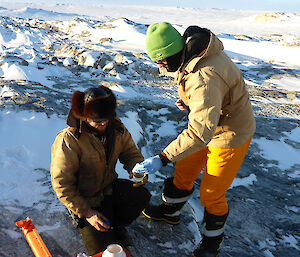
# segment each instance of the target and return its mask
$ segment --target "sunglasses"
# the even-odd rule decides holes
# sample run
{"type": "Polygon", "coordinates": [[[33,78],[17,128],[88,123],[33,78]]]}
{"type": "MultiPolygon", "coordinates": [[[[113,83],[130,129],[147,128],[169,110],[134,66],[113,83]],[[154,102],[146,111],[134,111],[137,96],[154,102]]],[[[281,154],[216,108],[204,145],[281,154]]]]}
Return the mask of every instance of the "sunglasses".
{"type": "Polygon", "coordinates": [[[92,122],[97,123],[105,123],[109,121],[109,119],[91,119],[92,122]]]}

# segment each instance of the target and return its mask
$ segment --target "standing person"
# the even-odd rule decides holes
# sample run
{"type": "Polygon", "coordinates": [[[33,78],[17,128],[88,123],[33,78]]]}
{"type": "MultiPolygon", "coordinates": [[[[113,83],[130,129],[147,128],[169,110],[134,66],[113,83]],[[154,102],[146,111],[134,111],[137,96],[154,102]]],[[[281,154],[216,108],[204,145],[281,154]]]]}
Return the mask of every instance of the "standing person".
{"type": "Polygon", "coordinates": [[[124,247],[126,236],[126,231],[125,227],[138,217],[149,201],[151,196],[147,189],[139,186],[145,183],[145,181],[137,185],[128,180],[118,178],[115,168],[118,160],[124,165],[124,169],[130,172],[136,163],[143,161],[143,156],[137,148],[129,132],[116,116],[116,97],[110,89],[104,86],[94,87],[83,92],[75,91],[72,97],[72,107],[67,120],[67,127],[58,134],[52,147],[51,158],[51,180],[53,188],[59,199],[67,208],[73,223],[80,233],[89,255],[93,255],[106,249],[107,245],[114,243],[119,243],[124,247]]]}
{"type": "Polygon", "coordinates": [[[146,46],[149,57],[161,67],[165,68],[170,72],[177,72],[176,80],[180,99],[175,103],[179,109],[189,111],[187,128],[158,155],[154,156],[135,166],[134,173],[153,173],[168,163],[172,162],[176,163],[173,177],[165,179],[161,205],[156,206],[150,205],[142,212],[146,217],[156,220],[160,220],[177,225],[180,221],[180,211],[193,192],[195,181],[204,167],[200,190],[201,205],[205,207],[203,221],[202,240],[191,256],[196,257],[211,257],[218,256],[220,247],[224,237],[224,230],[229,211],[225,194],[232,183],[243,161],[255,130],[255,121],[248,93],[241,72],[225,53],[222,42],[209,30],[195,26],[188,27],[182,36],[172,25],[165,22],[150,25],[147,31],[146,46]]]}

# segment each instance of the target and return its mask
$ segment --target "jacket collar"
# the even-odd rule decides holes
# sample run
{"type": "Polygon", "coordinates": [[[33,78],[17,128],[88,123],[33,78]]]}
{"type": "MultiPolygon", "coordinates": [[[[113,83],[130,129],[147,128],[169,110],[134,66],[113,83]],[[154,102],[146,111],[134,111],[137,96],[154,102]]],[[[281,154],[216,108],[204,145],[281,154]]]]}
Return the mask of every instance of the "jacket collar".
{"type": "Polygon", "coordinates": [[[188,43],[187,41],[183,54],[188,57],[184,59],[186,59],[178,70],[177,75],[175,79],[175,82],[180,83],[184,75],[193,72],[195,68],[199,61],[205,58],[219,53],[223,51],[224,49],[223,43],[219,40],[217,36],[216,36],[210,31],[209,30],[210,36],[209,44],[205,50],[194,55],[189,55],[191,54],[187,52],[187,44],[189,44],[189,40],[188,43]]]}

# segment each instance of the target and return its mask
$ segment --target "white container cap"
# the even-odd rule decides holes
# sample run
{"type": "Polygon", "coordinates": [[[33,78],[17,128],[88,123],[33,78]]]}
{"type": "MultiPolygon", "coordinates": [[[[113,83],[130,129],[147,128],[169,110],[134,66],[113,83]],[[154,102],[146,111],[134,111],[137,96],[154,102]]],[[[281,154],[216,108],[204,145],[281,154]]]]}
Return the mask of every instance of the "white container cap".
{"type": "Polygon", "coordinates": [[[126,253],[124,252],[122,247],[120,245],[116,244],[112,244],[107,247],[107,248],[103,253],[102,257],[126,257],[126,253]]]}

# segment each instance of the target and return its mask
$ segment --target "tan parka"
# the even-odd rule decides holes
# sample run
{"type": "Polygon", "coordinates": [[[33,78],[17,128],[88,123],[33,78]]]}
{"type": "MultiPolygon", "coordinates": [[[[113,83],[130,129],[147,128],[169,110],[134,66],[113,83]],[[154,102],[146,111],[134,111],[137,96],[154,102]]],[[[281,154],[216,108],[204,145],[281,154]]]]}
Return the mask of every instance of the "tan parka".
{"type": "Polygon", "coordinates": [[[163,154],[172,162],[182,159],[191,154],[207,146],[219,148],[230,148],[240,146],[252,137],[255,131],[255,120],[248,93],[241,72],[226,54],[222,43],[211,31],[209,44],[204,54],[200,56],[195,56],[185,63],[179,70],[175,79],[178,85],[178,92],[185,105],[189,107],[188,127],[172,142],[163,150],[163,154]]]}
{"type": "Polygon", "coordinates": [[[143,161],[143,156],[137,148],[129,132],[123,124],[117,120],[110,122],[110,129],[113,134],[111,142],[112,146],[110,156],[106,156],[105,150],[99,139],[96,135],[85,130],[80,127],[81,133],[79,137],[75,132],[80,130],[76,129],[76,120],[70,111],[67,123],[69,127],[61,131],[57,136],[52,146],[51,153],[51,178],[52,186],[61,202],[74,213],[80,217],[84,216],[89,208],[99,206],[103,196],[103,190],[109,187],[113,180],[118,176],[115,170],[116,164],[118,160],[124,165],[124,169],[130,172],[136,163],[143,161]]]}

